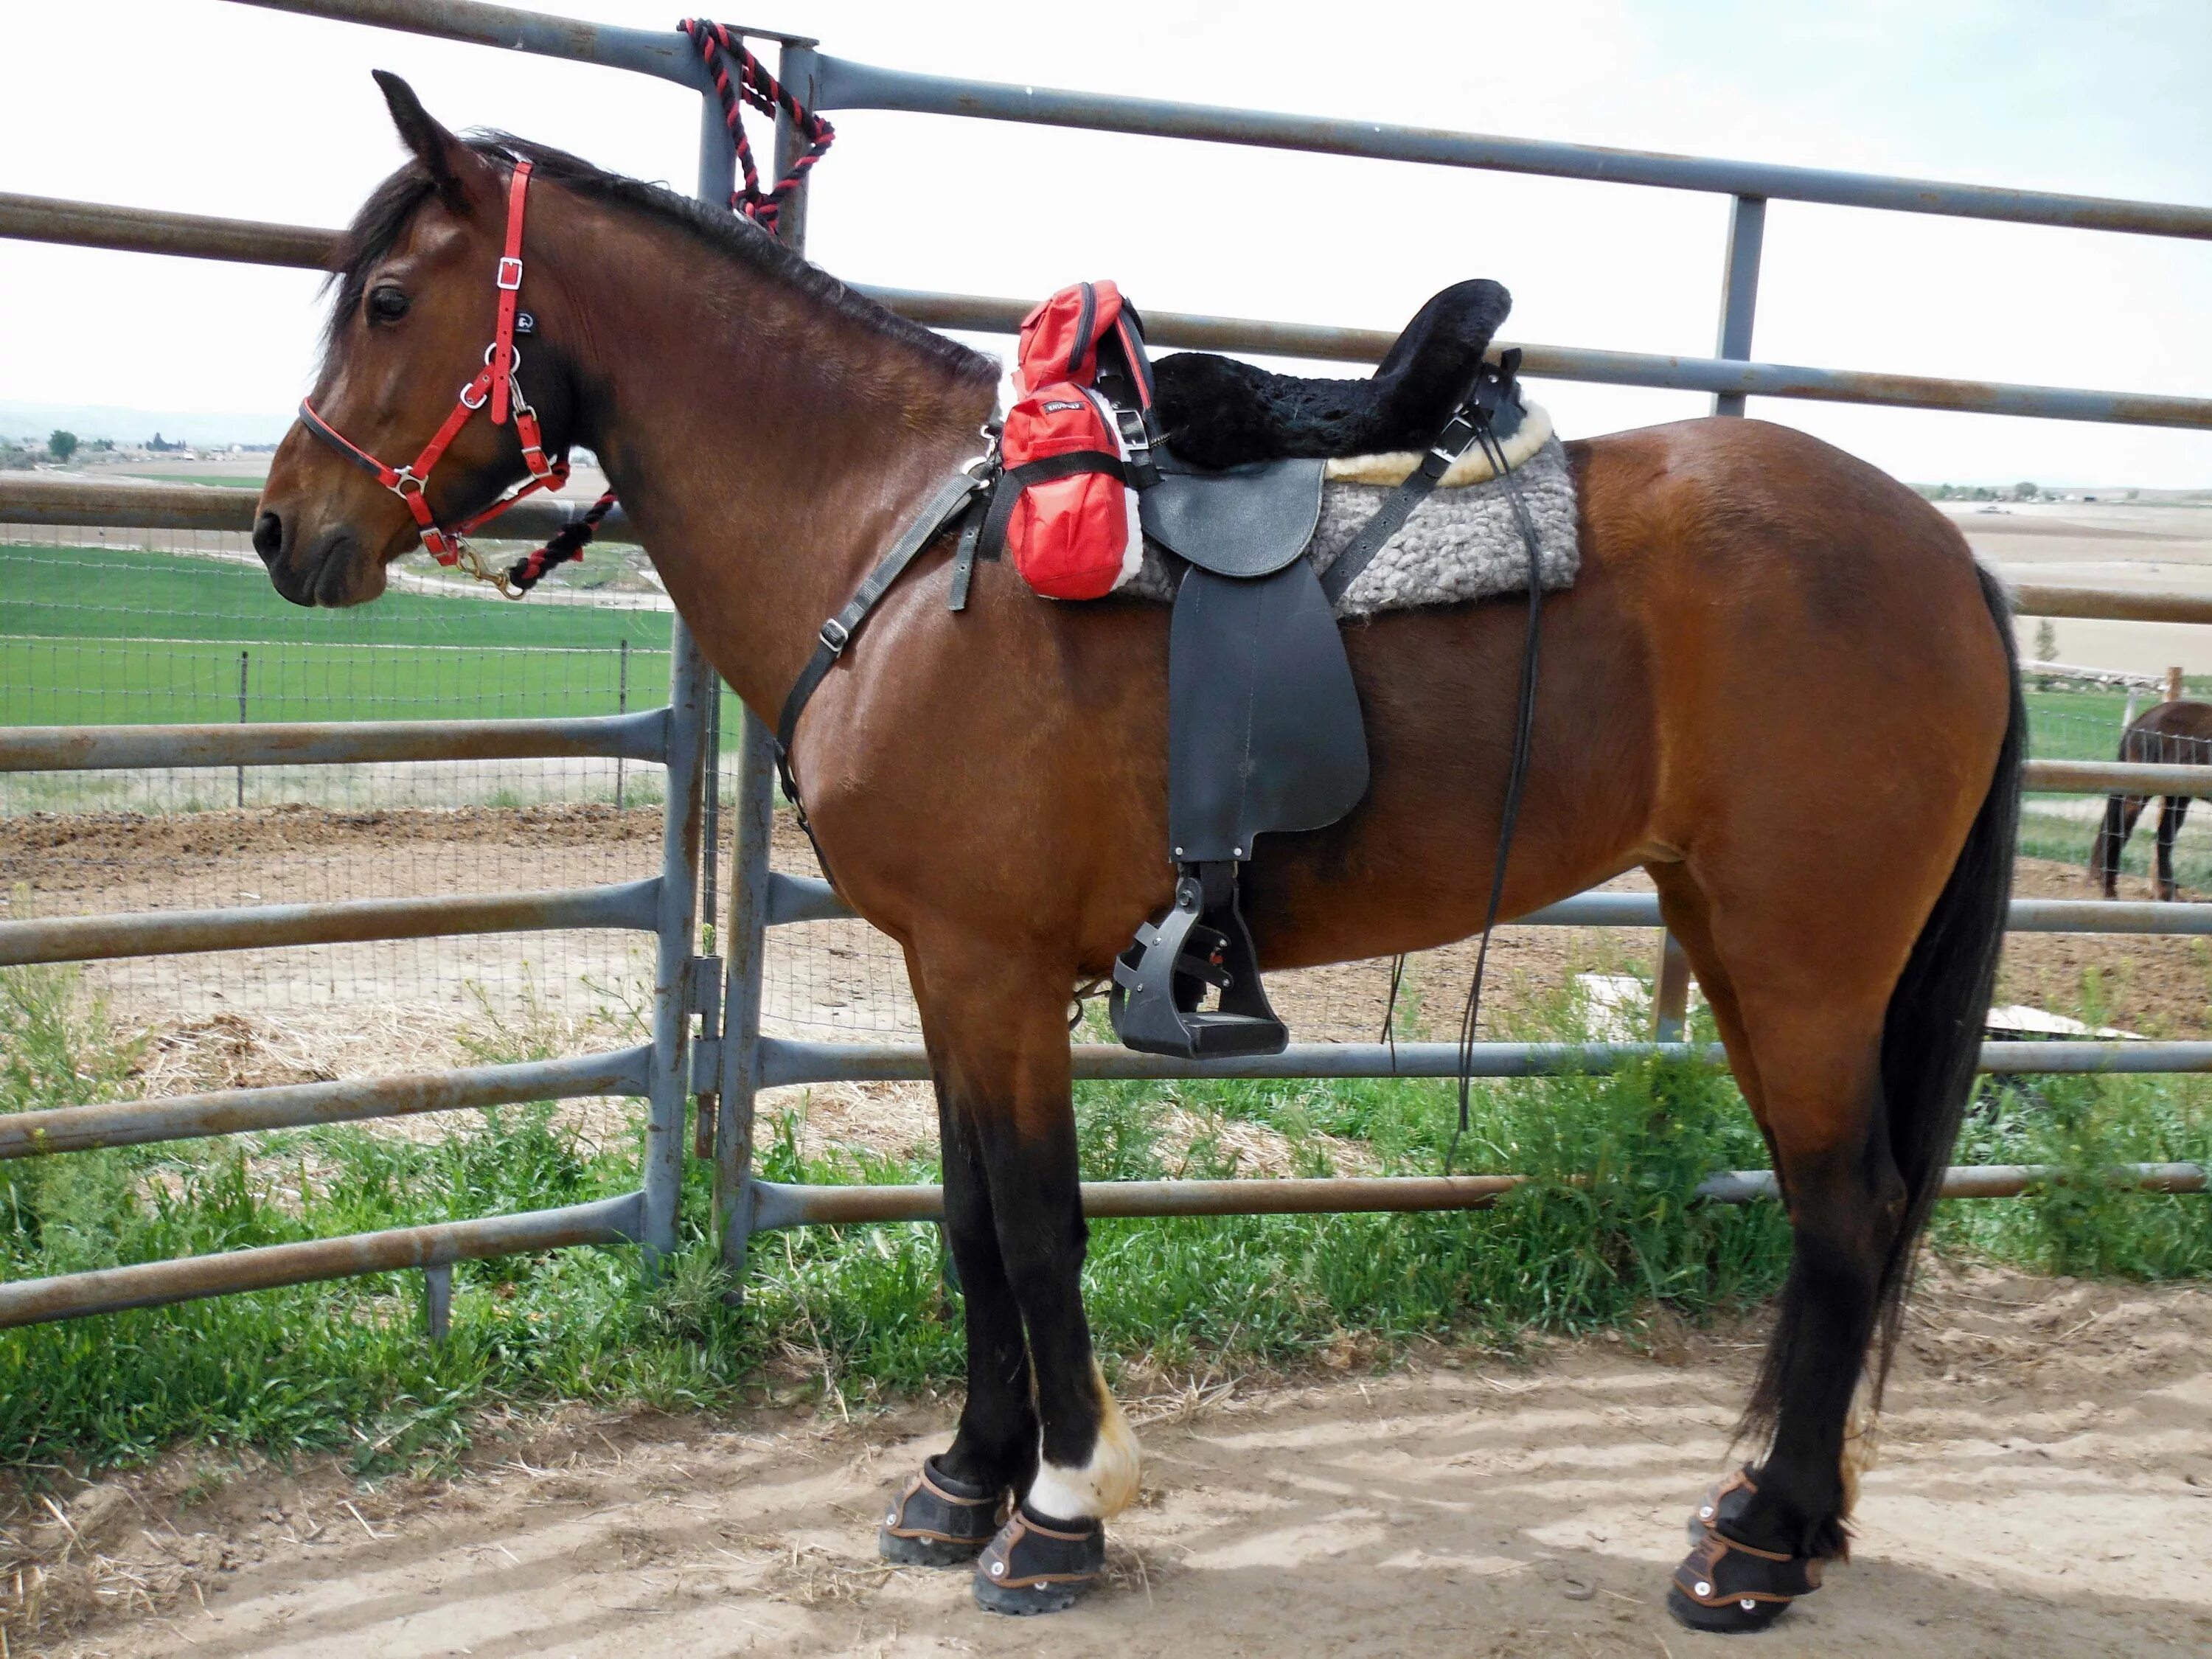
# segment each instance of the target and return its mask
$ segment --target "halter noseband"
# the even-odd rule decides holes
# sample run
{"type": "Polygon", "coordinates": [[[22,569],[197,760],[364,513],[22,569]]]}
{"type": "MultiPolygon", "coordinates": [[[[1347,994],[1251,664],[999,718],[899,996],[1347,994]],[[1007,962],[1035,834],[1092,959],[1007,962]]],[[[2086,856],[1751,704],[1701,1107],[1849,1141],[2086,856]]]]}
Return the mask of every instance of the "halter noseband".
{"type": "Polygon", "coordinates": [[[399,497],[417,525],[422,544],[441,565],[454,566],[467,557],[470,573],[509,591],[505,578],[484,568],[462,538],[525,496],[541,489],[559,489],[570,475],[567,458],[549,461],[544,452],[538,420],[518,382],[519,356],[514,343],[523,266],[521,247],[531,161],[517,159],[510,180],[504,251],[496,268],[497,318],[494,339],[486,350],[484,367],[459,392],[454,407],[415,459],[395,469],[343,435],[303,398],[299,415],[307,429],[399,497]],[[529,477],[500,495],[490,505],[449,528],[438,523],[426,500],[427,482],[437,462],[474,414],[488,404],[493,425],[504,424],[511,410],[529,477]]]}

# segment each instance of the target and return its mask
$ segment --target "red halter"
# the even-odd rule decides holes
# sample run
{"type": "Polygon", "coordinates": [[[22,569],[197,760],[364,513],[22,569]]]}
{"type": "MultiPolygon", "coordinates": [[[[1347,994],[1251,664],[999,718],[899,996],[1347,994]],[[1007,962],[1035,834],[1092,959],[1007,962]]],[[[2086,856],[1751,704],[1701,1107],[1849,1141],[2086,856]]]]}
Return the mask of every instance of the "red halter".
{"type": "Polygon", "coordinates": [[[455,406],[414,460],[404,467],[392,467],[342,435],[303,398],[300,417],[309,430],[398,495],[418,526],[422,544],[441,565],[454,566],[467,554],[471,573],[507,589],[504,579],[483,568],[461,538],[528,495],[542,489],[559,489],[570,473],[566,456],[550,462],[544,453],[538,417],[520,387],[514,336],[523,268],[521,252],[526,194],[532,164],[518,159],[511,176],[504,252],[496,269],[497,319],[494,340],[485,353],[485,367],[459,392],[455,406]],[[507,422],[510,404],[525,464],[531,475],[483,509],[449,529],[438,524],[425,499],[427,482],[433,469],[465,425],[489,400],[494,426],[507,422]]]}

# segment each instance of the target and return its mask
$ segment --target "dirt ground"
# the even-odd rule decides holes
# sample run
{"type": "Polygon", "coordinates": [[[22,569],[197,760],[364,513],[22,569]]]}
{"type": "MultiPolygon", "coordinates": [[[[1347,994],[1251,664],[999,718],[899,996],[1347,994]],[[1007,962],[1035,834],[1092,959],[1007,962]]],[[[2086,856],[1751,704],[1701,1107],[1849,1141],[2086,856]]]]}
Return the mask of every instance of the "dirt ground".
{"type": "MultiPolygon", "coordinates": [[[[51,915],[504,890],[516,883],[553,889],[641,878],[658,870],[659,811],[549,805],[329,812],[295,806],[162,815],[101,813],[0,817],[0,914],[51,915]]],[[[649,967],[641,939],[616,933],[558,933],[211,954],[102,965],[93,971],[125,1023],[167,1029],[216,1017],[274,1020],[273,1043],[299,1058],[290,1076],[356,1076],[447,1061],[440,1052],[479,1018],[479,990],[512,1018],[526,996],[574,1018],[606,1000],[602,987],[640,977],[649,967]],[[390,1013],[388,1040],[364,1028],[363,1008],[390,1013]]],[[[2079,1008],[2085,973],[2098,969],[2104,1022],[2153,1037],[2212,1036],[2212,941],[2190,938],[2021,934],[2008,939],[1998,999],[2071,1013],[2079,1008]]],[[[763,1018],[772,1032],[807,1037],[913,1038],[920,1029],[896,947],[860,923],[842,921],[777,929],[769,952],[763,1018]]],[[[1650,969],[1656,945],[1648,930],[1504,927],[1493,944],[1485,1031],[1510,1035],[1514,1015],[1553,997],[1575,972],[1650,969]]],[[[1269,991],[1300,1040],[1372,1041],[1379,1030],[1389,984],[1387,960],[1271,975],[1269,991]]],[[[1401,1035],[1449,1033],[1474,965],[1472,943],[1420,954],[1410,965],[1419,1006],[1401,1035]]],[[[2093,884],[2066,863],[2024,860],[2014,890],[2024,896],[2094,897],[2093,884]]],[[[812,873],[815,864],[796,825],[780,815],[775,863],[791,872],[812,873]]],[[[1649,889],[1639,871],[1607,886],[1649,889]]]]}
{"type": "MultiPolygon", "coordinates": [[[[714,1420],[579,1412],[487,1429],[459,1472],[361,1488],[330,1463],[240,1467],[203,1451],[76,1495],[57,1514],[19,1504],[0,1535],[0,1613],[17,1655],[1687,1655],[1716,1646],[1672,1625],[1662,1604],[1688,1507],[1717,1470],[1753,1364],[1754,1330],[1656,1333],[1650,1343],[1554,1343],[1521,1360],[1441,1352],[1384,1375],[1345,1370],[1266,1383],[1122,1382],[1148,1453],[1142,1498],[1113,1528],[1109,1581],[1074,1612],[1047,1621],[1002,1620],[973,1607],[963,1576],[884,1566],[872,1534],[892,1488],[947,1434],[956,1407],[940,1400],[847,1420],[776,1406],[714,1420]]],[[[2212,1297],[2195,1288],[2115,1286],[1941,1270],[1913,1316],[1861,1509],[1853,1560],[1753,1648],[1761,1655],[2125,1656],[2212,1651],[2212,1297]]]]}

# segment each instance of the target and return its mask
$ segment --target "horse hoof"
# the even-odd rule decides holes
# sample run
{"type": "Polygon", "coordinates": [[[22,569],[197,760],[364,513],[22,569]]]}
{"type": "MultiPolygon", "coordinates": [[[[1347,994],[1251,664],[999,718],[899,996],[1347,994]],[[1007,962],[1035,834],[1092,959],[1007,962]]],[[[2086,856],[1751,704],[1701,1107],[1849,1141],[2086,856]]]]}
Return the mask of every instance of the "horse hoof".
{"type": "Polygon", "coordinates": [[[1678,1623],[1697,1631],[1725,1635],[1763,1630],[1780,1618],[1794,1599],[1820,1588],[1823,1564],[1817,1559],[1790,1557],[1745,1544],[1722,1529],[1738,1525],[1759,1488],[1747,1466],[1711,1488],[1688,1522],[1692,1550],[1674,1574],[1667,1605],[1678,1623]]]}
{"type": "Polygon", "coordinates": [[[878,1529],[878,1547],[880,1559],[896,1565],[944,1568],[967,1566],[973,1562],[982,1547],[981,1542],[907,1536],[885,1525],[878,1529]]]}
{"type": "Polygon", "coordinates": [[[1667,1606],[1677,1623],[1699,1632],[1725,1634],[1752,1633],[1767,1629],[1787,1612],[1791,1603],[1740,1598],[1718,1607],[1705,1606],[1692,1599],[1678,1587],[1670,1586],[1667,1606]]]}
{"type": "Polygon", "coordinates": [[[973,1584],[973,1595],[978,1606],[987,1611],[1017,1617],[1053,1613],[1066,1610],[1079,1601],[1088,1584],[1046,1584],[1003,1589],[978,1575],[973,1584]]]}
{"type": "Polygon", "coordinates": [[[883,1559],[900,1565],[950,1567],[968,1565],[990,1542],[1005,1512],[1007,1495],[960,1481],[948,1475],[933,1456],[888,1512],[878,1531],[878,1552],[883,1559]]]}
{"type": "Polygon", "coordinates": [[[1064,1521],[1038,1515],[1019,1505],[977,1560],[972,1588],[976,1602],[988,1611],[1016,1616],[1054,1613],[1069,1608],[1097,1580],[1104,1567],[1103,1527],[1097,1519],[1064,1521]]]}

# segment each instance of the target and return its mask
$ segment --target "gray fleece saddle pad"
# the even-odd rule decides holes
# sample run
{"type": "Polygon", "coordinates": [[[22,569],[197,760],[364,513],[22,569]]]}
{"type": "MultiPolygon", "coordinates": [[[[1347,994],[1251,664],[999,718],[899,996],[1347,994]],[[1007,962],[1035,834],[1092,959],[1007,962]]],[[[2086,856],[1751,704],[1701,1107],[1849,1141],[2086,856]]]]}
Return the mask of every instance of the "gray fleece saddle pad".
{"type": "MultiPolygon", "coordinates": [[[[1480,451],[1471,451],[1451,469],[1343,595],[1334,612],[1340,621],[1407,609],[1454,604],[1525,591],[1528,554],[1507,489],[1480,451]]],[[[1579,566],[1575,490],[1563,450],[1547,412],[1534,404],[1504,448],[1510,469],[1537,533],[1541,583],[1547,591],[1571,586],[1579,566]]],[[[1327,463],[1317,526],[1304,557],[1324,573],[1422,458],[1408,453],[1340,458],[1327,463]]],[[[1142,567],[1119,592],[1165,603],[1175,598],[1174,567],[1165,549],[1147,537],[1142,567]]]]}

